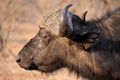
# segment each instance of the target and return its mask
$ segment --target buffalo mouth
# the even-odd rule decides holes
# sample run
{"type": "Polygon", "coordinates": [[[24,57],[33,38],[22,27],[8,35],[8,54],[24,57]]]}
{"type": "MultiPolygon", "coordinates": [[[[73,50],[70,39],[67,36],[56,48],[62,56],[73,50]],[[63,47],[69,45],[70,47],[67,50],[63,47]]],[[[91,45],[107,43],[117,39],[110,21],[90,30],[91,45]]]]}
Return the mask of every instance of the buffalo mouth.
{"type": "Polygon", "coordinates": [[[31,66],[28,67],[28,70],[37,70],[37,66],[33,63],[32,62],[31,66]]]}
{"type": "Polygon", "coordinates": [[[30,66],[24,69],[29,70],[37,70],[39,68],[32,62],[30,66]]]}
{"type": "Polygon", "coordinates": [[[56,65],[50,65],[46,66],[48,65],[37,66],[34,64],[33,64],[28,67],[23,69],[30,70],[35,70],[45,73],[47,73],[55,71],[61,68],[62,68],[62,66],[56,65]]]}

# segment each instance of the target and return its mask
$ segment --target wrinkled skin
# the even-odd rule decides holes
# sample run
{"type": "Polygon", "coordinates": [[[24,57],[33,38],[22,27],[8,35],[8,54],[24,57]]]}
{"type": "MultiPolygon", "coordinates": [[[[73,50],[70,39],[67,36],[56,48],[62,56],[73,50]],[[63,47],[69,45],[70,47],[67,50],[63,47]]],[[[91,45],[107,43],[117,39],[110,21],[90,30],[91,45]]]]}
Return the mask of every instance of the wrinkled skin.
{"type": "Polygon", "coordinates": [[[36,70],[47,73],[48,72],[53,72],[63,67],[67,67],[70,71],[75,71],[79,76],[79,74],[83,76],[92,80],[113,80],[120,79],[120,33],[119,35],[120,29],[120,10],[118,10],[118,11],[108,17],[102,18],[101,20],[89,21],[87,22],[83,20],[77,16],[74,17],[74,19],[72,18],[74,26],[79,26],[81,29],[84,28],[82,33],[76,33],[74,30],[73,34],[70,35],[66,37],[57,36],[49,31],[49,29],[44,27],[45,28],[41,28],[40,26],[40,29],[37,35],[28,42],[18,54],[19,58],[17,59],[17,63],[23,68],[27,69],[28,70],[36,70]],[[76,21],[76,19],[80,19],[80,21],[76,21]]]}
{"type": "Polygon", "coordinates": [[[21,63],[18,63],[20,66],[26,69],[31,69],[29,70],[36,69],[37,69],[44,72],[50,72],[60,68],[64,66],[63,63],[63,62],[59,57],[58,55],[60,52],[60,50],[58,54],[57,50],[58,47],[55,47],[58,45],[55,45],[56,43],[59,44],[59,43],[56,39],[55,41],[55,37],[54,37],[48,32],[49,31],[43,28],[41,28],[39,32],[34,38],[30,40],[31,41],[26,44],[28,45],[24,45],[26,46],[20,51],[19,55],[20,61],[17,61],[21,63]],[[40,57],[42,58],[39,58],[40,57]]]}

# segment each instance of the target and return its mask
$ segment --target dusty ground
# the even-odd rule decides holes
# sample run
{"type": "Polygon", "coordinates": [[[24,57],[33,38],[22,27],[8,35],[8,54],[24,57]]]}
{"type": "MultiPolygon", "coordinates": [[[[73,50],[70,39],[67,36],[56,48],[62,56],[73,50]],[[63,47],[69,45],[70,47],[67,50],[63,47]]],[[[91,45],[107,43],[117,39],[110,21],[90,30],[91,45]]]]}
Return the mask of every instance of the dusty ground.
{"type": "MultiPolygon", "coordinates": [[[[64,0],[0,0],[0,38],[2,34],[2,39],[5,41],[1,43],[5,45],[4,46],[4,47],[0,53],[0,80],[77,80],[77,79],[74,73],[70,74],[69,75],[69,71],[67,69],[63,69],[57,72],[58,73],[53,73],[52,75],[48,74],[46,75],[36,71],[28,71],[21,68],[15,63],[16,57],[21,48],[37,33],[39,29],[38,27],[43,16],[44,15],[46,15],[49,11],[54,9],[58,7],[62,7],[68,4],[68,3],[72,3],[74,4],[71,10],[73,12],[80,16],[88,9],[87,20],[98,18],[102,15],[106,13],[107,10],[113,10],[119,6],[120,2],[120,0],[66,0],[66,1],[64,0]]],[[[81,76],[78,80],[82,80],[81,76]]],[[[0,42],[0,48],[2,47],[0,42]]]]}

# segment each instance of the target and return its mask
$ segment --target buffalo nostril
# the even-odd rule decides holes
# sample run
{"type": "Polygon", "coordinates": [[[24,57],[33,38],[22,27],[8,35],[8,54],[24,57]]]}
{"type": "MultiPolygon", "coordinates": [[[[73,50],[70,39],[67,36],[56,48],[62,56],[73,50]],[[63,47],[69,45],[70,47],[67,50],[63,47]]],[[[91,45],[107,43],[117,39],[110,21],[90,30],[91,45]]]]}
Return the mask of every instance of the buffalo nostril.
{"type": "Polygon", "coordinates": [[[20,58],[16,60],[16,62],[20,62],[22,60],[20,58]]]}

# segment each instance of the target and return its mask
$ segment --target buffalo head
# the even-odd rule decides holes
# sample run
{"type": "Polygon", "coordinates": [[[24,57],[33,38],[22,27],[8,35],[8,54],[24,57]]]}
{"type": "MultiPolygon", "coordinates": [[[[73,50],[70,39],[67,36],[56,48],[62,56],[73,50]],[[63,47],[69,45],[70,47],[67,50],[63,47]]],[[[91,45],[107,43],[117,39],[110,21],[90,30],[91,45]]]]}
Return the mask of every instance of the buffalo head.
{"type": "MultiPolygon", "coordinates": [[[[40,29],[37,35],[28,42],[19,53],[18,56],[17,62],[20,66],[21,67],[30,70],[38,70],[44,72],[51,72],[59,69],[68,65],[70,58],[73,63],[75,57],[81,55],[79,54],[75,54],[79,52],[84,52],[84,45],[81,44],[82,41],[83,43],[89,39],[93,39],[97,38],[97,34],[95,32],[91,32],[86,29],[85,30],[86,26],[84,26],[85,23],[85,19],[86,11],[82,19],[76,15],[68,11],[71,5],[72,6],[71,4],[62,9],[57,9],[46,16],[43,19],[42,25],[40,25],[40,29]],[[82,28],[83,25],[84,27],[82,28]],[[79,42],[81,43],[76,43],[79,42]]],[[[76,64],[76,61],[75,62],[76,64]]]]}
{"type": "Polygon", "coordinates": [[[79,17],[71,12],[67,11],[72,5],[71,4],[62,9],[57,9],[50,13],[46,16],[44,17],[41,26],[40,24],[40,29],[37,35],[28,42],[19,53],[18,56],[17,62],[21,67],[26,69],[29,70],[38,70],[44,72],[52,72],[57,70],[63,67],[67,67],[70,70],[75,71],[85,77],[91,78],[91,80],[116,80],[116,79],[120,80],[120,34],[119,36],[120,30],[120,9],[112,13],[107,15],[100,19],[96,20],[86,21],[85,18],[87,12],[86,11],[83,15],[83,19],[79,17]]]}

